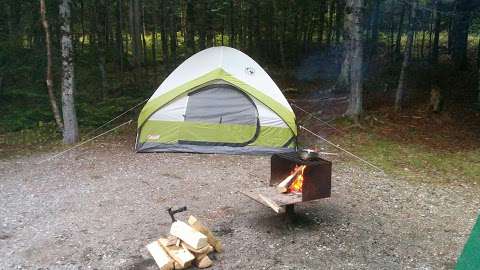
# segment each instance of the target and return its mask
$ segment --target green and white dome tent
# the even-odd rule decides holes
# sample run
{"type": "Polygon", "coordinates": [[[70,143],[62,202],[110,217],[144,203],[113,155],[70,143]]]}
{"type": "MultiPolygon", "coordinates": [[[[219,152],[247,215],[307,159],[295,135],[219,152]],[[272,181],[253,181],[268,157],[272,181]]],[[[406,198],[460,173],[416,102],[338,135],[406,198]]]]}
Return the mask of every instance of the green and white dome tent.
{"type": "Polygon", "coordinates": [[[258,154],[295,151],[297,131],[294,112],[280,90],[267,73],[251,58],[238,50],[224,46],[209,48],[199,52],[189,58],[174,70],[163,82],[144,106],[139,116],[136,146],[137,152],[187,152],[210,153],[229,153],[233,154],[252,153],[258,154]]]}

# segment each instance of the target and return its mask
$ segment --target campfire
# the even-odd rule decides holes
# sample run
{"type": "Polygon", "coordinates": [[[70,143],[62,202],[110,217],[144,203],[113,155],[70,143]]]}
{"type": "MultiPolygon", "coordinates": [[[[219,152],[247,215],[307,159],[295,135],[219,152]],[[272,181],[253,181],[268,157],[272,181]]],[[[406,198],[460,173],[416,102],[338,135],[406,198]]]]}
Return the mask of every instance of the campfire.
{"type": "Polygon", "coordinates": [[[330,197],[331,187],[331,162],[325,160],[319,157],[317,152],[309,150],[307,151],[277,154],[272,155],[271,160],[271,170],[270,185],[267,187],[261,187],[251,190],[242,191],[242,193],[255,200],[271,208],[278,213],[287,212],[288,215],[293,214],[294,205],[298,203],[330,197]]]}
{"type": "Polygon", "coordinates": [[[168,237],[163,237],[147,245],[148,250],[161,270],[185,269],[191,266],[192,264],[201,269],[210,267],[213,263],[209,256],[212,251],[223,252],[221,242],[214,237],[210,230],[206,227],[194,217],[190,216],[187,223],[180,221],[174,219],[173,214],[186,210],[186,206],[175,211],[168,210],[172,218],[172,223],[168,237]]]}
{"type": "Polygon", "coordinates": [[[300,193],[302,192],[304,176],[303,176],[306,165],[295,165],[295,167],[293,171],[281,182],[277,185],[277,189],[280,193],[284,193],[291,192],[300,193]]]}

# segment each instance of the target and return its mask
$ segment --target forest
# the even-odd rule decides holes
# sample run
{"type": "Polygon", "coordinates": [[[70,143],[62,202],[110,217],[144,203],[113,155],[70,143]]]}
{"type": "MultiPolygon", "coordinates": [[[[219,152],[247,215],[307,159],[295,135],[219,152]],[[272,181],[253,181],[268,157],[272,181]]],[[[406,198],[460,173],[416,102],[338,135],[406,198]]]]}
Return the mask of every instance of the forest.
{"type": "Polygon", "coordinates": [[[216,269],[480,269],[480,0],[0,0],[0,255],[0,269],[216,269]]]}
{"type": "Polygon", "coordinates": [[[479,71],[480,63],[480,2],[467,0],[267,0],[263,1],[243,0],[178,0],[24,0],[1,0],[0,5],[0,105],[2,109],[0,120],[0,132],[6,133],[39,128],[47,129],[57,137],[63,133],[67,143],[77,142],[84,131],[96,127],[149,97],[167,75],[186,58],[205,48],[222,45],[236,48],[246,53],[259,62],[282,88],[289,90],[287,95],[309,97],[318,92],[328,91],[349,96],[349,104],[346,114],[357,121],[379,106],[393,108],[396,112],[423,104],[433,106],[432,111],[444,111],[454,108],[462,108],[466,114],[475,115],[480,101],[479,71]]]}

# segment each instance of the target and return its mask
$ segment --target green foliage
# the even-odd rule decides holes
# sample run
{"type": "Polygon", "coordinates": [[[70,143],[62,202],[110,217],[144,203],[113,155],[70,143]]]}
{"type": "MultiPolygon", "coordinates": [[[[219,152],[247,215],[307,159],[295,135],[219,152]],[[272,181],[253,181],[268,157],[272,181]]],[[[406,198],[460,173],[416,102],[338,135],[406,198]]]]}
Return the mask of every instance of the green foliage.
{"type": "Polygon", "coordinates": [[[50,123],[38,122],[36,126],[34,127],[14,132],[9,132],[5,133],[0,136],[0,145],[8,145],[6,146],[18,145],[27,146],[43,144],[51,142],[57,140],[61,138],[61,134],[59,133],[55,123],[50,123]]]}
{"type": "MultiPolygon", "coordinates": [[[[77,112],[79,120],[79,126],[86,128],[94,128],[110,120],[114,117],[126,111],[144,100],[142,99],[137,99],[129,97],[120,97],[116,98],[111,98],[106,101],[99,102],[94,104],[85,102],[80,102],[77,108],[77,112]]],[[[135,121],[136,114],[141,107],[139,107],[123,117],[123,119],[134,119],[135,121]]]]}
{"type": "Polygon", "coordinates": [[[0,132],[11,131],[17,131],[21,129],[35,127],[39,121],[48,122],[52,120],[52,115],[50,111],[44,78],[44,72],[45,58],[38,54],[32,49],[17,46],[9,42],[4,42],[0,44],[0,75],[2,78],[2,86],[0,92],[0,106],[2,109],[2,113],[0,117],[0,132]]]}
{"type": "MultiPolygon", "coordinates": [[[[437,149],[433,149],[421,144],[410,142],[403,142],[384,136],[382,136],[371,131],[350,129],[348,135],[340,136],[334,136],[331,140],[348,149],[352,152],[385,170],[386,173],[396,176],[402,177],[409,180],[442,183],[456,181],[471,181],[480,183],[480,165],[480,149],[455,149],[451,151],[447,150],[443,151],[437,149]]],[[[431,139],[442,141],[446,139],[439,135],[431,139]]],[[[342,127],[349,122],[338,122],[342,127]]],[[[415,128],[408,132],[414,136],[415,128]]]]}

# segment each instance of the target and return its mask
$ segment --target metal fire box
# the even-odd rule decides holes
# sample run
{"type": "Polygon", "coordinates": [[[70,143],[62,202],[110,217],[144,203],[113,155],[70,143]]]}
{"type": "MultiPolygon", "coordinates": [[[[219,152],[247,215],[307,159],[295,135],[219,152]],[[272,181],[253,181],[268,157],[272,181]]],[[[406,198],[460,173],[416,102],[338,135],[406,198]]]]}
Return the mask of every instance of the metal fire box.
{"type": "Polygon", "coordinates": [[[320,199],[330,197],[331,193],[331,173],[332,163],[319,157],[307,159],[302,159],[297,151],[292,153],[273,154],[271,158],[271,177],[269,182],[269,186],[256,188],[251,190],[241,191],[242,193],[258,202],[263,204],[271,208],[278,213],[287,211],[287,215],[293,214],[293,206],[297,203],[320,199]],[[301,192],[279,193],[276,188],[278,184],[291,174],[295,167],[302,165],[306,165],[303,174],[303,184],[301,192]]]}
{"type": "Polygon", "coordinates": [[[331,193],[331,169],[332,165],[329,161],[319,158],[304,160],[300,158],[297,152],[292,153],[274,154],[271,158],[271,171],[270,186],[276,186],[292,172],[296,165],[306,165],[303,176],[304,176],[302,193],[301,194],[301,202],[330,197],[331,193]]]}

